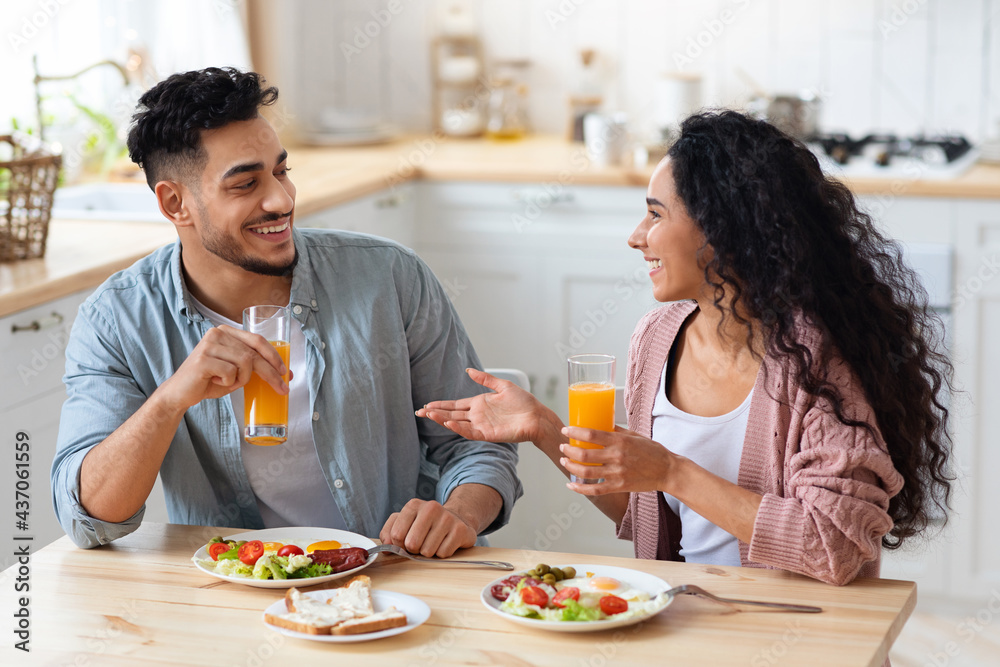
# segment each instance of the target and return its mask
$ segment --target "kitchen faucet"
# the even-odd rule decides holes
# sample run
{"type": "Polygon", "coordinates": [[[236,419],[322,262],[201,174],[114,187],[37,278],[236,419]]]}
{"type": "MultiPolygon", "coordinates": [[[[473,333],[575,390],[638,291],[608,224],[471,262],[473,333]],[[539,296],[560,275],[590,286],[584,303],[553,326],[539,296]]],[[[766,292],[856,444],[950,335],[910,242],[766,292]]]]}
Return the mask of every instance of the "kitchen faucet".
{"type": "Polygon", "coordinates": [[[58,76],[43,76],[38,72],[37,53],[32,58],[35,75],[33,81],[35,93],[36,110],[38,129],[38,138],[44,141],[44,132],[41,107],[42,101],[39,84],[43,81],[70,80],[74,79],[94,68],[105,65],[114,66],[122,76],[126,87],[130,84],[129,69],[135,70],[139,65],[132,60],[140,57],[136,54],[129,58],[128,69],[118,62],[108,59],[99,61],[88,66],[73,74],[58,76]]]}

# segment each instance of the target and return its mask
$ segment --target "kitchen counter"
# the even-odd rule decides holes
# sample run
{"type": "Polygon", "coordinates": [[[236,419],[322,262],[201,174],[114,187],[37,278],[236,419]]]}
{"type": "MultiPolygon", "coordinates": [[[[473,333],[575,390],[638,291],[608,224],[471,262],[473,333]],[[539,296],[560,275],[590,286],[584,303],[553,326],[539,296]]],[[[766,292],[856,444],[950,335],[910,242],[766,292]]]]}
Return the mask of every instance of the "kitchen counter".
{"type": "Polygon", "coordinates": [[[171,224],[149,223],[53,220],[50,224],[46,255],[42,258],[0,264],[0,317],[91,287],[96,287],[112,274],[129,266],[139,259],[176,238],[175,228],[171,224]]]}
{"type": "MultiPolygon", "coordinates": [[[[555,136],[534,136],[520,141],[499,143],[485,140],[436,139],[431,136],[411,136],[383,145],[356,147],[290,147],[289,163],[297,190],[297,215],[303,216],[417,179],[441,181],[528,182],[558,186],[589,185],[646,187],[654,165],[641,169],[590,166],[581,144],[570,144],[555,136]]],[[[0,315],[6,315],[99,284],[107,277],[177,237],[171,224],[52,220],[46,258],[0,265],[0,315]]],[[[979,198],[1000,198],[1000,165],[976,165],[959,178],[941,181],[923,180],[858,179],[847,183],[856,193],[868,195],[979,198]]],[[[141,182],[138,170],[131,168],[132,174],[141,182]]]]}
{"type": "Polygon", "coordinates": [[[646,186],[652,167],[647,173],[619,167],[596,168],[590,165],[582,145],[569,143],[554,137],[541,136],[514,142],[495,142],[483,140],[436,140],[431,137],[411,137],[380,146],[347,148],[293,147],[289,149],[289,165],[292,169],[291,177],[297,188],[297,214],[305,215],[413,180],[497,182],[529,182],[574,185],[646,186]]]}
{"type": "MultiPolygon", "coordinates": [[[[380,146],[348,148],[291,147],[289,163],[294,171],[292,178],[298,189],[297,207],[299,214],[307,214],[411,180],[417,179],[492,182],[532,182],[564,185],[646,186],[655,165],[639,169],[628,167],[591,167],[581,144],[572,144],[554,136],[535,136],[520,141],[500,143],[484,140],[435,139],[431,137],[411,137],[380,146]]],[[[922,180],[880,178],[844,179],[856,194],[1000,199],[1000,165],[977,164],[956,179],[922,180]]]]}

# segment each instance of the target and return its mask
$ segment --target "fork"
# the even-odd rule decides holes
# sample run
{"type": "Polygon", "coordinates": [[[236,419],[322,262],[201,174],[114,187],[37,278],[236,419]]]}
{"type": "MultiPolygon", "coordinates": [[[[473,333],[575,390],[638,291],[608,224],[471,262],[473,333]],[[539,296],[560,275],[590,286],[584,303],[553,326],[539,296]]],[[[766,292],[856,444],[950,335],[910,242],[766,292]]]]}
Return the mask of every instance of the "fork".
{"type": "Polygon", "coordinates": [[[659,594],[657,598],[664,596],[668,600],[678,595],[694,595],[706,598],[719,603],[734,607],[738,605],[749,605],[793,612],[812,613],[822,612],[822,608],[813,606],[782,603],[757,601],[722,598],[710,593],[696,585],[681,585],[659,594]]]}
{"type": "Polygon", "coordinates": [[[389,552],[415,561],[436,563],[441,564],[461,564],[480,565],[505,570],[514,570],[514,565],[508,562],[489,560],[467,560],[447,559],[429,558],[412,554],[399,546],[388,544],[381,544],[366,550],[369,556],[382,552],[389,552]]]}

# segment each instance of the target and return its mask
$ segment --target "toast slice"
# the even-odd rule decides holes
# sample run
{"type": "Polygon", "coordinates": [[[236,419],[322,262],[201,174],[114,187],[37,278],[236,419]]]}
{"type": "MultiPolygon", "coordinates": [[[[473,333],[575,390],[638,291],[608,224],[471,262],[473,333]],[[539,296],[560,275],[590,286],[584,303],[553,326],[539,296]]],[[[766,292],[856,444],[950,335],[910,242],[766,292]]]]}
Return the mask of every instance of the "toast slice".
{"type": "Polygon", "coordinates": [[[305,595],[293,586],[286,591],[284,602],[288,613],[279,615],[265,614],[265,622],[276,626],[308,634],[336,634],[341,635],[367,633],[406,625],[406,615],[393,608],[378,613],[374,612],[371,593],[371,579],[363,574],[354,577],[342,585],[332,590],[334,594],[324,601],[315,600],[305,595]]]}
{"type": "Polygon", "coordinates": [[[329,635],[335,626],[327,622],[319,622],[305,618],[297,619],[294,614],[284,615],[278,616],[269,614],[265,614],[265,620],[268,624],[306,634],[319,635],[329,635]]]}
{"type": "Polygon", "coordinates": [[[308,597],[304,596],[300,590],[294,587],[287,589],[285,596],[285,605],[288,613],[304,612],[312,608],[316,608],[322,611],[323,605],[338,605],[348,607],[356,611],[356,616],[362,616],[374,613],[371,596],[371,579],[366,575],[360,574],[330,590],[336,593],[323,602],[318,602],[308,597]]]}
{"type": "Polygon", "coordinates": [[[406,615],[392,607],[390,609],[367,616],[342,622],[331,629],[330,634],[337,635],[348,635],[374,632],[407,625],[406,615]]]}

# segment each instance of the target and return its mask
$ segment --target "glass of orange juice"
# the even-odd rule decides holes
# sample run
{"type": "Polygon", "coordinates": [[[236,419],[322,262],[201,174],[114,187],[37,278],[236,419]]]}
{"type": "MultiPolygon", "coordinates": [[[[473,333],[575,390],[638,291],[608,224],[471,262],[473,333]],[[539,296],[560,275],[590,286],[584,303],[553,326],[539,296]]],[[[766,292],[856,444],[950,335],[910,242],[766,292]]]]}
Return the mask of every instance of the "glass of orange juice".
{"type": "MultiPolygon", "coordinates": [[[[254,372],[244,388],[245,439],[252,444],[266,446],[277,445],[286,441],[288,428],[288,395],[279,394],[264,380],[254,372]]],[[[287,307],[269,305],[260,305],[245,309],[243,313],[243,330],[261,335],[268,340],[278,353],[287,368],[289,364],[291,315],[287,307]]],[[[283,378],[287,382],[289,378],[287,374],[283,378]]]]}
{"type": "MultiPolygon", "coordinates": [[[[614,355],[596,354],[580,354],[567,357],[568,373],[569,425],[614,432],[615,380],[615,359],[614,355]]],[[[582,478],[571,474],[571,481],[579,483],[602,483],[604,478],[582,478]]],[[[570,438],[571,445],[583,448],[601,448],[601,446],[570,438]]],[[[601,464],[582,464],[597,466],[601,464]]]]}

